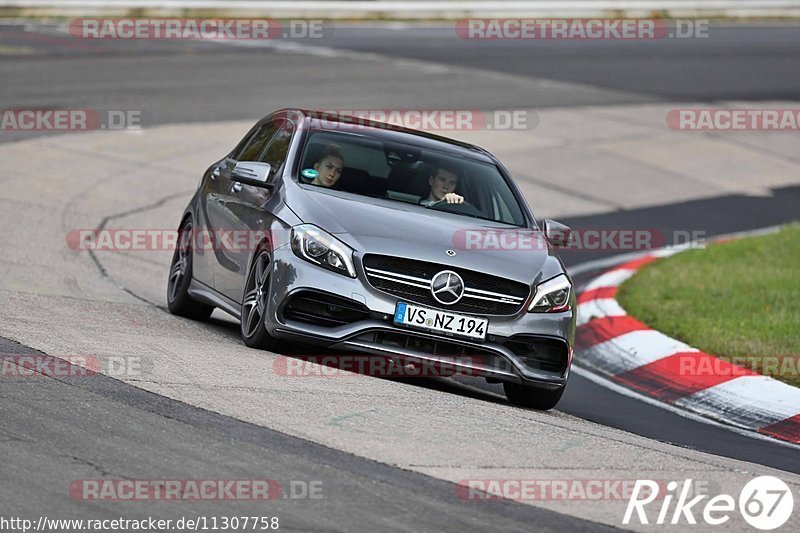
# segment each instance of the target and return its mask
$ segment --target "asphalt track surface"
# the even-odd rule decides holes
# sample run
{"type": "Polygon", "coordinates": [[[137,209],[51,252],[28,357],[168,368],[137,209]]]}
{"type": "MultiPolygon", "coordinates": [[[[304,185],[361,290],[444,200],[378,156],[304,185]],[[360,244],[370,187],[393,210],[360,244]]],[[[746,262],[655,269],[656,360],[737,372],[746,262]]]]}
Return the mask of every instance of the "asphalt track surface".
{"type": "MultiPolygon", "coordinates": [[[[118,503],[75,502],[64,489],[73,479],[87,479],[126,476],[146,478],[159,471],[159,479],[237,479],[260,478],[277,480],[282,486],[281,498],[259,505],[258,515],[280,517],[283,529],[303,531],[372,531],[395,530],[415,531],[478,530],[527,531],[534,522],[541,531],[599,531],[611,528],[513,502],[493,502],[483,507],[454,497],[452,484],[429,477],[404,471],[155,395],[98,374],[91,378],[60,378],[27,383],[1,378],[2,390],[3,446],[7,451],[0,494],[4,503],[4,514],[27,517],[43,515],[51,517],[113,519],[121,516],[118,503]],[[319,499],[291,500],[291,480],[323,480],[323,486],[338,487],[319,499]]],[[[133,502],[126,504],[125,518],[158,517],[162,519],[201,516],[254,516],[252,502],[198,502],[177,509],[173,502],[161,502],[133,502]]],[[[28,355],[36,352],[17,344],[0,340],[1,353],[28,355]]]]}
{"type": "MultiPolygon", "coordinates": [[[[39,105],[142,110],[147,125],[218,120],[248,119],[287,104],[287,95],[295,106],[339,108],[357,103],[365,108],[389,103],[397,108],[464,109],[499,109],[666,101],[785,100],[800,99],[800,71],[796,68],[800,47],[800,26],[710,26],[708,39],[665,39],[650,41],[472,41],[458,38],[452,27],[411,28],[395,24],[394,29],[339,25],[322,31],[322,39],[297,39],[275,44],[305,45],[380,54],[388,58],[421,60],[476,69],[476,75],[453,80],[462,88],[457,92],[427,85],[425,68],[409,74],[404,88],[387,86],[379,77],[359,83],[357,102],[353,101],[347,72],[307,67],[301,56],[276,69],[269,48],[229,48],[202,42],[82,40],[57,32],[26,32],[24,27],[0,24],[0,67],[4,82],[0,103],[4,109],[39,105]],[[478,73],[486,70],[550,82],[520,89],[508,84],[487,86],[478,73]]],[[[329,57],[330,67],[336,67],[337,57],[329,57]]]]}
{"type": "MultiPolygon", "coordinates": [[[[347,72],[336,72],[337,57],[328,58],[330,69],[303,70],[303,54],[287,55],[280,69],[261,68],[272,49],[229,48],[203,43],[137,43],[136,51],[114,42],[88,43],[53,34],[23,32],[16,26],[0,28],[0,46],[13,51],[0,56],[1,107],[143,109],[148,125],[253,118],[284,105],[355,107],[347,91],[358,91],[361,106],[444,108],[502,108],[694,100],[800,99],[800,31],[793,27],[722,28],[719,40],[664,41],[643,43],[607,43],[595,48],[583,43],[467,43],[445,37],[446,30],[379,30],[340,28],[322,46],[373,52],[400,59],[411,58],[582,84],[571,89],[543,84],[534,94],[511,87],[491,87],[479,80],[462,79],[463,93],[425,86],[425,72],[419,72],[420,93],[383,85],[379,79],[357,88],[348,85],[347,72]]],[[[162,467],[166,477],[210,477],[229,468],[234,456],[243,476],[263,468],[279,479],[324,477],[328,483],[349,487],[346,501],[295,502],[279,501],[274,509],[301,529],[347,530],[408,529],[528,530],[532,522],[540,528],[578,530],[602,527],[537,508],[511,503],[489,507],[465,506],[452,498],[452,484],[329,449],[148,393],[108,378],[89,383],[48,380],[45,386],[5,382],[1,388],[3,417],[1,441],[10,454],[12,467],[3,470],[0,501],[12,502],[15,514],[40,514],[45,507],[66,516],[80,516],[84,509],[63,493],[62,484],[53,481],[113,474],[117,464],[146,473],[162,467]],[[74,450],[88,451],[96,460],[86,463],[74,450]],[[82,405],[79,417],[72,406],[82,405]]],[[[798,451],[691,420],[616,393],[574,374],[558,410],[660,441],[799,473],[798,451]]],[[[682,226],[703,229],[710,235],[763,227],[797,219],[800,187],[777,189],[772,197],[728,196],[562,220],[575,227],[669,227],[678,218],[682,226]]],[[[432,382],[421,385],[492,402],[503,400],[449,383],[432,382]]],[[[0,353],[32,352],[28,349],[2,339],[0,353]]],[[[236,509],[226,505],[203,507],[203,514],[229,514],[236,509]]],[[[565,254],[568,266],[587,260],[585,256],[565,254]]],[[[151,513],[171,516],[166,506],[151,513]]],[[[236,328],[227,328],[234,343],[236,328]]],[[[131,507],[134,516],[144,509],[131,507]]],[[[118,511],[108,506],[109,517],[118,511]]]]}

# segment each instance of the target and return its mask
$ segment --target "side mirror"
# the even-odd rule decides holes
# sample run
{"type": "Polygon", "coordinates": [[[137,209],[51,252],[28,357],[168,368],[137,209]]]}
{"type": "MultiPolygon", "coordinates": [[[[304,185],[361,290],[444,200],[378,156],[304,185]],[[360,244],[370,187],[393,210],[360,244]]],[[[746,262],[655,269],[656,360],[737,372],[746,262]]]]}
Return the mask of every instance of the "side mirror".
{"type": "Polygon", "coordinates": [[[568,246],[571,232],[571,229],[565,225],[550,219],[546,219],[544,222],[544,232],[547,239],[553,246],[560,247],[564,247],[568,246]]]}
{"type": "Polygon", "coordinates": [[[265,188],[272,188],[272,184],[267,182],[271,169],[271,165],[267,163],[245,161],[237,163],[231,173],[231,179],[240,183],[265,188]]]}

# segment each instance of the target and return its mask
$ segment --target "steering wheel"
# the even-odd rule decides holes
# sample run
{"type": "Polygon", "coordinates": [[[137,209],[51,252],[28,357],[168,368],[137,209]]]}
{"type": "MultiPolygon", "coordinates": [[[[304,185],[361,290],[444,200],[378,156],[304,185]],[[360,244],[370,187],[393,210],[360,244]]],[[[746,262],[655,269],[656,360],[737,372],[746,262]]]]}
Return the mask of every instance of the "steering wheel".
{"type": "Polygon", "coordinates": [[[471,204],[467,202],[457,203],[449,203],[445,200],[441,200],[429,206],[429,208],[454,213],[480,217],[486,216],[484,214],[471,204]]]}

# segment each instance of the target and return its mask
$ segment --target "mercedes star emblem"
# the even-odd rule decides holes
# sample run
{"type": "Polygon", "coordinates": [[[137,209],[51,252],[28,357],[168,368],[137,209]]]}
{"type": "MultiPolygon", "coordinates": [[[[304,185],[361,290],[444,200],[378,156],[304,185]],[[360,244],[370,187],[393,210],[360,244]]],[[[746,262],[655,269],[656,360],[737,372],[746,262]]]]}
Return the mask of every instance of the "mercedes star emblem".
{"type": "Polygon", "coordinates": [[[451,305],[457,303],[463,296],[465,287],[462,278],[456,272],[450,271],[441,271],[432,278],[430,288],[433,298],[438,302],[445,305],[451,305]]]}

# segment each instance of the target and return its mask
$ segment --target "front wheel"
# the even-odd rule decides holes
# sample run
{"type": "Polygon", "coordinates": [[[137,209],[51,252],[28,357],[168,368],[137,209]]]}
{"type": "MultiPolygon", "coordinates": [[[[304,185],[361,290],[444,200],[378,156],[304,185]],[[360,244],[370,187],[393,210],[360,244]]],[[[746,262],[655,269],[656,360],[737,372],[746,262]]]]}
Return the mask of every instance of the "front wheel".
{"type": "Polygon", "coordinates": [[[188,292],[192,277],[192,258],[193,228],[191,219],[187,219],[179,231],[178,242],[172,258],[167,286],[167,301],[169,310],[173,314],[197,320],[204,320],[208,319],[214,308],[208,305],[193,300],[188,292]]]}
{"type": "Polygon", "coordinates": [[[248,275],[242,300],[241,315],[241,335],[244,342],[248,347],[276,351],[282,347],[283,342],[270,336],[266,328],[265,321],[269,288],[269,275],[271,264],[271,257],[267,250],[260,250],[254,260],[248,275]]]}
{"type": "Polygon", "coordinates": [[[556,389],[546,389],[533,386],[506,382],[502,384],[508,400],[513,404],[522,407],[533,408],[539,410],[548,410],[554,408],[559,402],[565,389],[565,385],[556,389]]]}

